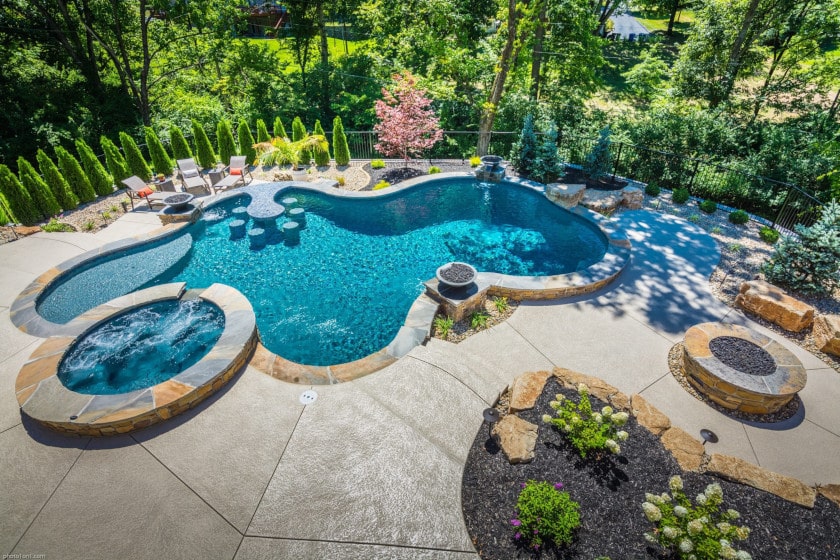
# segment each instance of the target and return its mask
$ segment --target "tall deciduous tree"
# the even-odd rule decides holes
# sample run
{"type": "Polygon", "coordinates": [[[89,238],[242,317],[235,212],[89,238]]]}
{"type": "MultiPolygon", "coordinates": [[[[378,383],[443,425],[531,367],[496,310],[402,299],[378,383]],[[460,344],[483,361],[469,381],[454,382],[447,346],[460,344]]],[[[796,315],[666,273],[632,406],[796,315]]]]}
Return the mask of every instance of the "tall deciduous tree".
{"type": "MultiPolygon", "coordinates": [[[[104,135],[100,137],[100,144],[106,156],[106,165],[116,185],[120,186],[120,182],[124,179],[128,178],[131,174],[127,162],[117,146],[109,139],[104,135]]],[[[61,199],[58,200],[61,204],[61,199]]]]}
{"type": "Polygon", "coordinates": [[[61,210],[60,205],[46,183],[30,163],[24,158],[20,156],[17,161],[20,180],[33,202],[40,212],[42,217],[49,217],[57,215],[61,210]]]}
{"type": "Polygon", "coordinates": [[[18,179],[6,165],[0,164],[0,191],[3,195],[13,218],[20,223],[27,225],[31,225],[37,222],[41,218],[40,213],[33,201],[18,179]]]}
{"type": "Polygon", "coordinates": [[[113,192],[113,177],[109,174],[96,156],[92,148],[82,139],[77,139],[75,143],[80,159],[83,168],[90,181],[93,188],[97,195],[101,196],[105,196],[113,192]]]}
{"type": "Polygon", "coordinates": [[[59,169],[49,156],[41,149],[39,149],[36,156],[39,165],[39,169],[51,191],[58,202],[65,211],[74,209],[78,206],[79,200],[64,177],[59,169]]]}
{"type": "Polygon", "coordinates": [[[439,125],[439,119],[431,107],[431,101],[424,90],[418,87],[416,78],[409,72],[393,75],[395,83],[392,91],[382,88],[383,99],[376,102],[375,107],[378,121],[373,130],[378,133],[378,142],[374,148],[385,155],[399,156],[407,162],[413,157],[421,156],[424,150],[431,148],[444,137],[439,125]]]}

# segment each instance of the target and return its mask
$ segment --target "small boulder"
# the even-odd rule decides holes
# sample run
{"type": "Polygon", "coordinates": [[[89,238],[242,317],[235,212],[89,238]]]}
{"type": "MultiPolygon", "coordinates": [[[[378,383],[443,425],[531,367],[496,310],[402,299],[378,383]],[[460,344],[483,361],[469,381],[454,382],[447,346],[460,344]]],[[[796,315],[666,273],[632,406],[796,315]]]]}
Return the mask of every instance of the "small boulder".
{"type": "Polygon", "coordinates": [[[839,506],[840,506],[840,484],[831,484],[819,487],[819,493],[839,506]]]}
{"type": "Polygon", "coordinates": [[[509,412],[513,413],[533,408],[537,399],[541,394],[547,379],[551,374],[546,371],[541,371],[537,372],[529,372],[521,375],[514,379],[512,386],[509,407],[509,412]]]}
{"type": "Polygon", "coordinates": [[[814,320],[813,329],[814,340],[817,347],[823,352],[836,356],[840,356],[840,315],[820,315],[814,320]]]}
{"type": "MultiPolygon", "coordinates": [[[[611,402],[610,396],[619,395],[620,391],[615,387],[599,378],[590,376],[577,372],[563,368],[554,368],[553,373],[565,388],[576,390],[579,384],[583,383],[588,386],[590,395],[605,402],[611,402]]],[[[616,401],[621,401],[620,396],[616,401]]],[[[612,403],[614,407],[617,404],[612,403]]]]}
{"type": "Polygon", "coordinates": [[[671,427],[671,423],[669,417],[661,412],[647,401],[640,394],[634,394],[630,399],[632,413],[639,424],[655,435],[660,435],[671,427]]]}
{"type": "Polygon", "coordinates": [[[629,209],[638,209],[642,208],[644,199],[644,194],[641,188],[629,186],[622,189],[622,204],[629,209]]]}
{"type": "Polygon", "coordinates": [[[534,459],[534,451],[536,443],[538,426],[522,419],[513,414],[508,414],[494,425],[491,434],[504,452],[511,464],[528,463],[534,459]]]}
{"type": "Polygon", "coordinates": [[[661,436],[661,440],[665,448],[669,450],[677,461],[681,468],[686,471],[698,471],[702,465],[704,453],[704,447],[698,440],[680,428],[672,427],[661,436]]]}
{"type": "Polygon", "coordinates": [[[790,296],[780,288],[760,280],[754,280],[743,283],[735,300],[736,305],[761,317],[789,331],[798,332],[810,326],[814,319],[814,308],[790,296]]]}
{"type": "Polygon", "coordinates": [[[545,189],[545,194],[547,198],[556,204],[568,209],[578,205],[583,198],[586,187],[584,184],[549,183],[545,189]]]}
{"type": "Polygon", "coordinates": [[[739,458],[718,454],[713,454],[705,472],[717,475],[725,479],[748,485],[774,494],[788,501],[810,508],[814,507],[817,491],[794,478],[769,471],[739,458]]]}

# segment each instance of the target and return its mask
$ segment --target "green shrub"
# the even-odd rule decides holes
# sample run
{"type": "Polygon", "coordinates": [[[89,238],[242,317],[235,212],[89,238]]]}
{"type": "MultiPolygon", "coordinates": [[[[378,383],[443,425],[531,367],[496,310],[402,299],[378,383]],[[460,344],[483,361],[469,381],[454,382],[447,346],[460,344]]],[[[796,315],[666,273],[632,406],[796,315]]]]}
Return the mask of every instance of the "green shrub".
{"type": "MultiPolygon", "coordinates": [[[[331,157],[329,151],[329,146],[327,143],[327,149],[322,151],[315,151],[314,154],[315,164],[320,167],[329,166],[331,157]]],[[[319,120],[316,120],[315,125],[313,130],[313,134],[326,138],[325,132],[321,125],[319,120]]]]}
{"type": "Polygon", "coordinates": [[[430,166],[428,172],[428,174],[432,175],[433,174],[437,174],[441,172],[441,168],[437,166],[430,166]]]}
{"type": "Polygon", "coordinates": [[[736,510],[730,509],[722,512],[723,494],[720,484],[714,483],[708,485],[703,493],[696,496],[696,506],[684,493],[682,478],[673,475],[669,480],[670,494],[666,492],[660,495],[648,493],[642,507],[645,516],[656,527],[653,532],[645,534],[645,538],[652,543],[658,543],[680,559],[713,560],[724,558],[747,560],[751,558],[748,553],[734,549],[734,543],[748,538],[750,531],[748,527],[732,524],[741,516],[736,510]]]}
{"type": "Polygon", "coordinates": [[[470,167],[475,168],[481,165],[481,158],[478,156],[473,156],[469,158],[470,167]]]}
{"type": "Polygon", "coordinates": [[[88,220],[83,223],[82,228],[83,230],[88,232],[92,231],[96,229],[96,225],[95,221],[91,220],[88,220]]]}
{"type": "Polygon", "coordinates": [[[381,169],[385,168],[386,165],[383,160],[379,159],[373,159],[375,160],[371,160],[370,164],[371,168],[375,170],[377,169],[381,169]]]}
{"type": "Polygon", "coordinates": [[[150,168],[133,138],[124,132],[119,133],[120,140],[128,167],[131,173],[146,182],[150,180],[152,173],[150,168]]]}
{"type": "MultiPolygon", "coordinates": [[[[127,163],[119,149],[113,142],[103,135],[100,138],[100,144],[106,156],[106,165],[113,179],[115,185],[122,188],[121,181],[131,176],[127,163]]],[[[62,200],[57,197],[60,204],[62,200]]]]}
{"type": "Polygon", "coordinates": [[[718,226],[715,226],[710,229],[710,233],[714,234],[718,234],[718,235],[722,233],[722,229],[718,226]]]}
{"type": "Polygon", "coordinates": [[[154,172],[168,176],[172,174],[173,166],[173,162],[156,133],[151,127],[144,127],[144,133],[154,172]]]}
{"type": "Polygon", "coordinates": [[[377,182],[373,188],[372,190],[379,190],[387,188],[391,186],[389,182],[382,180],[378,182],[377,182]]]}
{"type": "Polygon", "coordinates": [[[39,210],[32,199],[29,194],[17,178],[6,165],[0,163],[0,192],[3,196],[8,209],[11,214],[10,218],[19,223],[26,225],[33,225],[42,218],[39,210]]]}
{"type": "Polygon", "coordinates": [[[96,156],[92,148],[83,139],[77,139],[75,143],[80,159],[83,168],[96,194],[100,196],[107,196],[113,192],[113,177],[109,174],[96,156]]]}
{"type": "Polygon", "coordinates": [[[81,203],[86,203],[95,200],[97,196],[87,176],[84,172],[78,160],[67,150],[58,145],[55,149],[57,156],[59,168],[75,194],[81,203]]]}
{"type": "Polygon", "coordinates": [[[346,182],[346,180],[344,176],[342,175],[338,175],[340,176],[337,176],[336,180],[339,186],[345,186],[346,182]]]}
{"type": "Polygon", "coordinates": [[[195,144],[195,151],[198,160],[198,164],[203,168],[214,168],[218,160],[217,156],[214,151],[211,143],[204,129],[196,120],[192,120],[191,125],[193,136],[193,140],[195,144]]]}
{"type": "Polygon", "coordinates": [[[10,216],[11,213],[8,210],[4,195],[0,191],[0,225],[5,225],[13,222],[14,220],[10,216]]]}
{"type": "Polygon", "coordinates": [[[76,230],[72,225],[66,223],[58,222],[55,218],[51,218],[49,222],[41,227],[42,230],[46,232],[71,232],[76,230]]]}
{"type": "Polygon", "coordinates": [[[778,241],[780,237],[780,233],[776,229],[766,226],[761,226],[759,231],[759,235],[761,239],[769,244],[774,244],[778,241]]]}
{"type": "Polygon", "coordinates": [[[522,176],[530,177],[537,154],[537,141],[534,129],[534,121],[533,116],[529,114],[524,118],[523,127],[517,140],[513,146],[509,158],[512,165],[522,176]]]}
{"type": "Polygon", "coordinates": [[[555,181],[561,172],[561,165],[558,156],[558,149],[556,141],[557,135],[557,129],[552,126],[545,134],[542,141],[537,148],[536,155],[532,168],[532,174],[533,178],[545,184],[555,181]]]}
{"type": "Polygon", "coordinates": [[[248,165],[255,164],[256,160],[256,151],[254,147],[255,141],[248,124],[246,120],[242,119],[239,124],[237,132],[239,144],[239,149],[240,155],[246,156],[246,161],[248,165]]]}
{"type": "Polygon", "coordinates": [[[840,203],[833,201],[822,208],[822,215],[818,221],[809,227],[798,225],[794,228],[798,236],[785,236],[776,246],[774,253],[761,269],[769,282],[786,286],[799,292],[829,295],[840,285],[840,203]]]}
{"type": "Polygon", "coordinates": [[[580,526],[579,503],[572,500],[567,492],[561,491],[563,485],[559,483],[539,482],[530,479],[521,491],[517,500],[516,515],[510,522],[515,529],[514,539],[523,541],[537,552],[544,543],[552,543],[556,545],[570,544],[573,540],[575,530],[580,526]]]}
{"type": "Polygon", "coordinates": [[[478,311],[470,314],[470,328],[476,330],[481,330],[487,327],[487,324],[489,319],[489,315],[484,312],[478,311]]]}
{"type": "Polygon", "coordinates": [[[36,156],[39,165],[39,169],[55,198],[64,211],[75,209],[78,205],[79,201],[75,193],[74,193],[56,165],[42,149],[39,149],[36,156]]]}
{"type": "MultiPolygon", "coordinates": [[[[292,141],[295,142],[302,140],[306,137],[307,133],[306,129],[299,117],[295,117],[292,124],[292,141]]],[[[308,167],[313,157],[312,151],[307,149],[305,150],[301,150],[300,155],[300,162],[304,167],[308,167]]]]}
{"type": "Polygon", "coordinates": [[[42,217],[47,217],[57,215],[61,210],[60,205],[46,183],[30,163],[20,155],[17,161],[19,174],[21,183],[29,195],[42,217]]]}
{"type": "Polygon", "coordinates": [[[701,219],[701,215],[694,213],[696,214],[692,214],[687,218],[689,222],[695,223],[699,223],[701,219]]]}
{"type": "Polygon", "coordinates": [[[705,200],[699,204],[700,210],[708,214],[713,214],[717,209],[717,205],[714,201],[710,200],[705,200]]]}
{"type": "Polygon", "coordinates": [[[256,122],[257,132],[257,136],[256,140],[258,143],[269,142],[271,138],[267,130],[267,126],[263,119],[257,119],[256,122]]]}
{"type": "Polygon", "coordinates": [[[189,159],[194,157],[191,149],[182,132],[179,127],[175,125],[171,125],[169,129],[170,141],[170,146],[175,160],[189,159]]]}
{"type": "Polygon", "coordinates": [[[232,132],[230,123],[227,120],[223,119],[217,123],[217,138],[218,154],[223,164],[227,166],[230,162],[230,158],[238,153],[236,144],[232,132]]]}
{"type": "Polygon", "coordinates": [[[628,414],[624,412],[615,413],[612,407],[604,406],[600,412],[593,412],[589,395],[589,388],[582,382],[578,387],[578,392],[580,399],[578,403],[566,398],[561,394],[556,394],[556,399],[549,404],[558,416],[543,415],[542,420],[559,428],[565,437],[584,459],[590,451],[600,451],[605,449],[615,454],[620,453],[620,447],[618,442],[625,441],[628,437],[628,432],[617,429],[624,425],[628,419],[628,414]]]}
{"type": "Polygon", "coordinates": [[[446,316],[439,316],[434,319],[433,325],[438,336],[442,339],[446,340],[454,324],[454,320],[450,317],[446,316]]]}
{"type": "Polygon", "coordinates": [[[492,301],[497,311],[501,314],[505,313],[509,308],[509,302],[507,297],[501,296],[496,296],[498,297],[493,297],[492,301]]]}
{"type": "Polygon", "coordinates": [[[661,192],[661,188],[655,182],[651,182],[646,185],[645,190],[645,194],[652,197],[658,197],[661,192]]]}
{"type": "Polygon", "coordinates": [[[684,204],[689,200],[690,196],[688,189],[684,188],[677,188],[672,191],[672,202],[676,204],[684,204]]]}
{"type": "Polygon", "coordinates": [[[599,179],[608,174],[612,165],[611,144],[611,132],[608,126],[599,132],[599,137],[595,144],[587,155],[583,165],[583,169],[587,176],[593,179],[599,179]]]}
{"type": "Polygon", "coordinates": [[[337,166],[344,166],[349,164],[351,158],[348,144],[343,125],[340,117],[336,116],[333,123],[333,136],[334,156],[335,162],[337,166]]]}
{"type": "Polygon", "coordinates": [[[274,118],[273,127],[273,133],[274,137],[288,138],[284,127],[280,117],[278,116],[274,118]]]}
{"type": "Polygon", "coordinates": [[[750,219],[749,215],[746,211],[740,210],[735,210],[729,214],[728,219],[731,223],[735,224],[740,225],[747,223],[750,219]]]}

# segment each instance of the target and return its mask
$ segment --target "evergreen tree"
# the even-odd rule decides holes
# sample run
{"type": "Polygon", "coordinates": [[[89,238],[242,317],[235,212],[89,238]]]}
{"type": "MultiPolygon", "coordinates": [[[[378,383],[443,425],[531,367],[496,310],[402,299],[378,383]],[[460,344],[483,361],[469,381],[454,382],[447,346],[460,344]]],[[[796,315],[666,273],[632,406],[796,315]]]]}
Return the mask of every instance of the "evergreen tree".
{"type": "Polygon", "coordinates": [[[537,152],[537,141],[534,129],[533,115],[528,114],[524,121],[522,130],[518,139],[514,145],[510,157],[510,161],[521,176],[530,177],[533,171],[533,167],[537,152]]]}
{"type": "Polygon", "coordinates": [[[228,165],[232,156],[238,153],[235,141],[232,132],[230,123],[224,119],[217,124],[217,141],[219,156],[224,165],[228,165]]]}
{"type": "Polygon", "coordinates": [[[246,157],[246,162],[250,165],[254,163],[256,159],[256,152],[253,146],[255,141],[248,124],[245,119],[241,119],[239,124],[237,133],[240,147],[240,153],[246,157]]]}
{"type": "MultiPolygon", "coordinates": [[[[307,135],[306,129],[299,117],[295,117],[292,124],[292,141],[297,142],[304,139],[307,135]]],[[[312,151],[308,149],[305,149],[300,151],[300,162],[304,167],[308,167],[312,158],[312,151]]]]}
{"type": "Polygon", "coordinates": [[[18,179],[5,164],[0,164],[0,191],[3,195],[14,220],[25,225],[33,225],[42,217],[31,198],[18,179]]]}
{"type": "Polygon", "coordinates": [[[557,137],[557,130],[553,125],[544,136],[543,140],[538,146],[532,170],[532,174],[535,179],[545,184],[555,181],[560,173],[560,164],[558,156],[558,149],[556,141],[557,137]]]}
{"type": "Polygon", "coordinates": [[[170,145],[175,159],[178,160],[193,158],[193,153],[182,132],[179,127],[173,124],[169,127],[170,141],[170,145]]]}
{"type": "Polygon", "coordinates": [[[256,119],[257,133],[257,142],[260,143],[269,142],[271,138],[268,133],[267,129],[266,124],[262,119],[256,119]]]}
{"type": "Polygon", "coordinates": [[[342,122],[340,116],[335,116],[333,124],[333,135],[334,157],[337,166],[344,166],[349,164],[350,160],[350,154],[348,145],[342,122]]]}
{"type": "Polygon", "coordinates": [[[583,167],[584,172],[592,179],[599,179],[609,173],[612,164],[610,130],[609,125],[600,131],[598,140],[586,157],[583,167]]]}
{"type": "Polygon", "coordinates": [[[274,137],[286,138],[288,137],[282,122],[278,115],[274,120],[273,127],[273,131],[274,137]]]}
{"type": "Polygon", "coordinates": [[[119,133],[120,140],[128,167],[130,172],[146,182],[150,181],[152,174],[151,170],[142,153],[133,138],[123,131],[119,133]]]}
{"type": "Polygon", "coordinates": [[[823,207],[821,218],[811,226],[796,225],[795,230],[798,236],[784,236],[781,242],[776,245],[775,252],[763,267],[763,272],[769,282],[786,286],[800,292],[829,295],[840,285],[840,203],[833,201],[823,207]]]}
{"type": "Polygon", "coordinates": [[[5,196],[0,191],[0,225],[5,225],[14,222],[14,220],[11,216],[11,214],[7,207],[5,196]]]}
{"type": "Polygon", "coordinates": [[[61,207],[50,189],[32,165],[24,158],[20,156],[17,161],[20,180],[32,200],[42,216],[48,218],[56,215],[60,213],[61,207]]]}
{"type": "MultiPolygon", "coordinates": [[[[121,181],[131,176],[128,165],[118,147],[113,142],[103,135],[100,139],[100,144],[106,156],[106,164],[110,173],[113,178],[114,184],[121,188],[121,181]]],[[[60,204],[61,199],[57,197],[60,204]]]]}
{"type": "Polygon", "coordinates": [[[87,176],[84,172],[78,160],[67,150],[60,146],[56,146],[55,151],[57,156],[59,168],[75,194],[81,203],[86,203],[95,200],[97,196],[87,176]]]}
{"type": "Polygon", "coordinates": [[[152,162],[152,166],[155,172],[167,176],[172,175],[173,166],[173,162],[156,133],[151,127],[144,127],[144,131],[146,142],[152,162]]]}
{"type": "Polygon", "coordinates": [[[214,168],[218,160],[211,143],[203,127],[196,121],[192,119],[191,123],[195,145],[195,152],[197,156],[199,165],[203,168],[214,168]]]}
{"type": "MultiPolygon", "coordinates": [[[[316,151],[314,155],[316,166],[329,166],[330,162],[330,156],[328,144],[327,145],[327,150],[321,151],[316,151]]],[[[314,133],[315,135],[324,137],[326,139],[325,133],[320,123],[320,120],[316,120],[314,128],[314,133]]]]}
{"type": "Polygon", "coordinates": [[[66,179],[65,179],[56,165],[42,149],[38,149],[36,156],[39,166],[40,171],[58,203],[64,211],[75,209],[78,205],[79,201],[66,179]]]}
{"type": "Polygon", "coordinates": [[[113,178],[105,169],[95,154],[92,148],[82,139],[77,139],[75,142],[82,166],[96,194],[100,196],[105,196],[113,193],[113,178]]]}

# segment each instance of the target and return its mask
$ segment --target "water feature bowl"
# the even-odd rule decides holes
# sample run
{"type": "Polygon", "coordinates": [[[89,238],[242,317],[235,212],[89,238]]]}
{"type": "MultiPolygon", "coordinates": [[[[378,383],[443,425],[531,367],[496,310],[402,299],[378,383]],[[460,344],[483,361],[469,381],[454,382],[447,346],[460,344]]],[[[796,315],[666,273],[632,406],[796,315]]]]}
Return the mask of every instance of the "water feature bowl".
{"type": "Polygon", "coordinates": [[[162,200],[168,206],[175,212],[180,212],[186,210],[194,198],[194,195],[187,193],[179,193],[167,197],[162,200]]]}
{"type": "Polygon", "coordinates": [[[496,170],[501,163],[503,159],[501,156],[493,155],[485,155],[480,158],[482,163],[487,171],[492,171],[496,170]]]}
{"type": "Polygon", "coordinates": [[[441,283],[451,287],[464,287],[473,283],[476,277],[477,273],[476,269],[467,263],[459,262],[450,262],[440,267],[436,271],[436,277],[441,283]]]}

